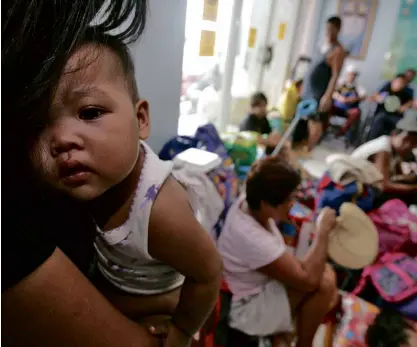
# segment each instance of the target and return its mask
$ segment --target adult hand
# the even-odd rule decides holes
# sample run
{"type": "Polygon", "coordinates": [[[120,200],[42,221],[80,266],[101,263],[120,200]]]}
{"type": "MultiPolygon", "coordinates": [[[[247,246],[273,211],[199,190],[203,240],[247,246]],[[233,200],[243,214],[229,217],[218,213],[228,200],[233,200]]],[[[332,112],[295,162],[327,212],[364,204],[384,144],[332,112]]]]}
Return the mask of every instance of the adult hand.
{"type": "Polygon", "coordinates": [[[347,103],[348,99],[347,97],[340,95],[339,95],[337,99],[338,99],[339,102],[343,103],[347,103]]]}
{"type": "Polygon", "coordinates": [[[387,95],[386,93],[379,93],[377,94],[376,94],[374,98],[377,103],[383,103],[387,95]]]}
{"type": "Polygon", "coordinates": [[[326,112],[330,111],[332,104],[333,101],[331,96],[324,95],[320,100],[319,109],[320,112],[326,112]]]}
{"type": "Polygon", "coordinates": [[[317,220],[317,228],[318,232],[327,234],[333,229],[336,224],[336,211],[328,207],[325,207],[320,213],[317,220]]]}

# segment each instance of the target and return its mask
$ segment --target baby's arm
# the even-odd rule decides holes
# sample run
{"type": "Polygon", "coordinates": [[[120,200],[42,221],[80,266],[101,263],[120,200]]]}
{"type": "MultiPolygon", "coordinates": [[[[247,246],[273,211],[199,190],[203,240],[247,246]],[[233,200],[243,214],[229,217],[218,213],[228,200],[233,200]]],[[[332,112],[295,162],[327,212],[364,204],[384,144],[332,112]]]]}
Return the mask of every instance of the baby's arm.
{"type": "Polygon", "coordinates": [[[197,221],[191,209],[186,191],[175,179],[169,178],[162,187],[152,209],[149,226],[148,247],[150,255],[182,273],[186,278],[182,288],[179,303],[174,313],[167,340],[166,346],[186,346],[191,341],[191,337],[203,324],[213,309],[220,286],[222,265],[220,257],[209,235],[197,221]]]}

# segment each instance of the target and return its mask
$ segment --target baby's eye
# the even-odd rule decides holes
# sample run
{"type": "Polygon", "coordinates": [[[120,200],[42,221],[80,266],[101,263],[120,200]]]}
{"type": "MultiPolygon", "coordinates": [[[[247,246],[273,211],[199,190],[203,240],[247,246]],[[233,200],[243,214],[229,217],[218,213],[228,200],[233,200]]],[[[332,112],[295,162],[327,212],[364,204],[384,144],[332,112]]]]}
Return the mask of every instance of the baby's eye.
{"type": "Polygon", "coordinates": [[[82,120],[93,120],[98,118],[102,116],[105,112],[101,109],[90,107],[91,108],[86,108],[81,110],[79,113],[79,118],[82,120]]]}

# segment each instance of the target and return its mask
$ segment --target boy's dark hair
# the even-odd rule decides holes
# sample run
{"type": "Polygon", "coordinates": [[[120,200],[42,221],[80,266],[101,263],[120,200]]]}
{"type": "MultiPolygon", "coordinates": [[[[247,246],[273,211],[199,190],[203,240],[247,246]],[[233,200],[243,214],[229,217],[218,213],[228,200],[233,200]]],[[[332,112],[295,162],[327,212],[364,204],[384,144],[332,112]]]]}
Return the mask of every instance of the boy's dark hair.
{"type": "Polygon", "coordinates": [[[303,83],[303,79],[299,79],[295,81],[295,84],[296,88],[302,87],[301,86],[303,83]]]}
{"type": "Polygon", "coordinates": [[[124,75],[127,85],[128,89],[131,94],[132,100],[136,103],[139,99],[139,95],[135,75],[134,63],[133,63],[131,55],[127,46],[123,41],[116,37],[106,33],[98,32],[93,29],[89,29],[83,38],[80,42],[80,46],[87,44],[91,44],[108,49],[116,55],[118,59],[124,75]]]}
{"type": "Polygon", "coordinates": [[[404,74],[407,73],[411,73],[415,75],[417,74],[417,73],[416,69],[412,68],[409,68],[405,70],[404,73],[404,74]]]}
{"type": "Polygon", "coordinates": [[[368,328],[366,335],[366,342],[369,347],[399,347],[403,345],[407,345],[408,339],[407,330],[413,329],[410,323],[399,313],[392,309],[382,309],[380,313],[376,317],[374,322],[368,328]]]}
{"type": "Polygon", "coordinates": [[[336,16],[331,16],[333,17],[328,18],[327,22],[328,24],[332,24],[334,26],[338,29],[340,30],[341,29],[342,21],[340,17],[336,16]]]}
{"type": "Polygon", "coordinates": [[[396,75],[395,78],[395,79],[399,78],[404,79],[406,79],[406,77],[404,73],[400,73],[396,75]]]}
{"type": "Polygon", "coordinates": [[[261,92],[257,92],[253,94],[250,99],[250,106],[253,107],[259,106],[263,103],[267,104],[268,102],[268,100],[265,94],[261,92]]]}
{"type": "Polygon", "coordinates": [[[254,163],[248,175],[246,182],[246,200],[250,209],[255,210],[253,211],[259,210],[262,200],[263,201],[274,207],[285,202],[290,196],[293,191],[297,188],[301,181],[301,178],[295,169],[293,168],[287,163],[276,157],[266,157],[254,163]]]}

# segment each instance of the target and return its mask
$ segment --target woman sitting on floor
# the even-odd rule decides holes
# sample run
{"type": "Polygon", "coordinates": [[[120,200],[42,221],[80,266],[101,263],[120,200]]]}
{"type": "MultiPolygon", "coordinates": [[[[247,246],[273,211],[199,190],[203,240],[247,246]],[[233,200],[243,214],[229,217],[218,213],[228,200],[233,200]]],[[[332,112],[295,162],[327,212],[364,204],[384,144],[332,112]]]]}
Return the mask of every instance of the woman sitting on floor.
{"type": "Polygon", "coordinates": [[[417,146],[417,112],[410,112],[405,117],[397,123],[395,132],[389,136],[381,136],[364,144],[359,147],[352,153],[352,157],[366,159],[374,163],[383,175],[382,192],[379,203],[382,203],[389,199],[398,198],[409,204],[413,202],[417,193],[417,185],[415,182],[415,174],[412,173],[406,177],[400,177],[397,175],[402,174],[400,167],[402,160],[413,154],[412,152],[417,146]]]}
{"type": "Polygon", "coordinates": [[[335,212],[327,208],[323,210],[317,222],[315,239],[307,255],[301,261],[287,251],[283,237],[275,224],[287,220],[294,193],[300,182],[300,177],[294,169],[283,161],[275,157],[267,157],[255,163],[248,175],[246,186],[246,194],[240,197],[230,209],[223,229],[218,241],[218,247],[223,259],[225,272],[225,279],[233,295],[229,324],[233,328],[252,336],[273,336],[273,346],[278,346],[279,334],[292,331],[293,316],[297,316],[297,347],[311,347],[314,336],[325,315],[334,307],[337,299],[336,279],[333,272],[326,264],[329,233],[336,223],[335,212]]]}

